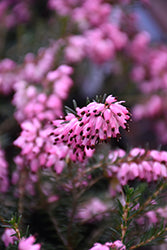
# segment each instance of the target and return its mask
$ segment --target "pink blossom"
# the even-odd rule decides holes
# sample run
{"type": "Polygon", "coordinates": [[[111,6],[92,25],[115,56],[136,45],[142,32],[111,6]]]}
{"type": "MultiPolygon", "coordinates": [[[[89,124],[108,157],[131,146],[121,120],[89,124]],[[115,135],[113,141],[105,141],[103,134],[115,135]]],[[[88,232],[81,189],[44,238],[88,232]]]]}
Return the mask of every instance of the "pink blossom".
{"type": "Polygon", "coordinates": [[[29,5],[27,1],[25,2],[23,2],[19,0],[17,1],[1,0],[0,7],[0,22],[2,26],[8,28],[8,29],[12,28],[21,23],[25,23],[28,21],[29,21],[31,15],[30,14],[29,5]]]}
{"type": "Polygon", "coordinates": [[[55,56],[57,51],[57,43],[53,44],[50,47],[46,48],[40,48],[36,57],[34,56],[36,55],[30,54],[29,53],[25,56],[25,60],[23,65],[22,66],[20,74],[22,75],[22,78],[20,79],[23,79],[29,82],[40,82],[51,69],[53,67],[54,61],[55,56]]]}
{"type": "Polygon", "coordinates": [[[85,30],[91,27],[96,27],[108,21],[109,20],[109,16],[111,13],[111,5],[108,4],[101,0],[95,0],[91,2],[88,0],[82,2],[84,3],[80,6],[74,9],[74,10],[72,13],[72,17],[74,21],[76,21],[80,28],[80,29],[85,30]]]}
{"type": "Polygon", "coordinates": [[[6,95],[11,93],[13,90],[13,86],[15,82],[18,77],[17,75],[18,69],[16,64],[11,59],[5,58],[0,63],[0,91],[1,93],[6,95]]]}
{"type": "Polygon", "coordinates": [[[63,159],[67,156],[69,151],[68,147],[62,144],[60,145],[54,146],[49,135],[51,130],[48,126],[44,127],[43,127],[42,123],[37,119],[35,118],[30,121],[29,120],[25,121],[21,124],[22,130],[22,131],[19,137],[14,141],[14,145],[19,147],[22,149],[20,153],[22,157],[26,158],[26,160],[31,169],[32,172],[37,172],[38,169],[44,166],[45,167],[49,167],[49,168],[53,166],[55,171],[59,174],[61,173],[65,165],[65,163],[63,159]]]}
{"type": "Polygon", "coordinates": [[[76,107],[76,117],[74,114],[70,113],[63,119],[53,121],[54,128],[52,134],[55,138],[55,144],[66,143],[68,147],[73,149],[73,153],[70,157],[74,160],[82,161],[85,159],[87,151],[85,151],[85,148],[94,150],[96,144],[104,141],[112,137],[116,137],[120,135],[119,131],[119,127],[126,128],[126,124],[130,117],[128,110],[121,104],[123,102],[116,102],[116,99],[110,95],[106,99],[104,104],[102,103],[93,102],[89,103],[86,107],[80,108],[76,107]]]}
{"type": "Polygon", "coordinates": [[[143,31],[139,33],[134,37],[134,38],[129,47],[130,52],[133,58],[137,60],[139,62],[143,62],[147,56],[148,55],[147,52],[150,41],[150,34],[148,32],[144,31],[143,31]]]}
{"type": "Polygon", "coordinates": [[[89,250],[110,250],[110,248],[108,246],[100,244],[101,243],[95,243],[94,246],[89,250]]]}
{"type": "Polygon", "coordinates": [[[154,117],[160,113],[162,109],[163,105],[163,101],[161,97],[157,95],[152,95],[150,99],[145,103],[143,104],[136,104],[138,105],[134,106],[133,110],[134,118],[137,120],[141,120],[139,119],[150,117],[150,118],[154,117]]]}
{"type": "Polygon", "coordinates": [[[90,57],[94,62],[99,63],[103,63],[113,58],[116,52],[116,51],[120,50],[124,48],[127,42],[127,38],[126,34],[120,31],[118,27],[110,23],[106,23],[99,26],[99,27],[92,30],[89,30],[85,32],[85,37],[88,42],[86,44],[86,52],[89,58],[90,57]],[[96,43],[93,42],[96,41],[96,43]]]}
{"type": "Polygon", "coordinates": [[[48,202],[51,203],[55,202],[59,200],[59,197],[57,195],[53,195],[48,198],[48,202]]]}
{"type": "Polygon", "coordinates": [[[66,60],[69,62],[75,63],[82,60],[85,56],[86,55],[85,46],[87,41],[84,36],[78,35],[72,36],[71,35],[68,39],[67,47],[65,48],[65,52],[64,50],[66,60]]]}
{"type": "MultiPolygon", "coordinates": [[[[42,71],[40,78],[44,77],[42,85],[37,85],[28,83],[27,80],[21,80],[16,82],[14,87],[15,93],[13,99],[13,103],[16,107],[15,118],[20,122],[27,119],[33,119],[34,117],[38,119],[42,122],[43,121],[50,121],[62,115],[62,100],[66,99],[69,93],[69,91],[73,84],[73,82],[70,76],[73,71],[72,67],[65,65],[60,65],[56,70],[52,71],[47,72],[47,71],[42,71]],[[48,73],[45,77],[46,72],[48,73]]],[[[27,59],[30,63],[32,55],[29,54],[27,59]]],[[[31,80],[25,73],[24,78],[29,79],[30,82],[31,80]]],[[[32,71],[30,75],[31,77],[35,77],[32,71]]],[[[38,81],[40,79],[34,79],[34,81],[38,81]]],[[[21,74],[19,77],[22,78],[21,74]]]]}
{"type": "Polygon", "coordinates": [[[118,240],[112,243],[113,242],[107,242],[103,245],[99,243],[95,243],[94,246],[95,247],[93,247],[89,250],[108,250],[112,249],[121,250],[126,250],[126,246],[124,245],[123,244],[120,240],[118,240]]]}
{"type": "Polygon", "coordinates": [[[92,198],[92,199],[85,203],[86,204],[81,205],[79,209],[77,214],[77,218],[83,221],[83,222],[86,221],[86,222],[89,221],[100,220],[105,216],[107,215],[107,205],[99,199],[97,198],[92,198]]]}
{"type": "Polygon", "coordinates": [[[104,34],[101,29],[93,29],[95,30],[87,31],[86,34],[86,38],[87,40],[86,47],[85,49],[88,56],[92,60],[97,63],[102,63],[108,60],[113,58],[115,54],[115,47],[112,40],[104,34]],[[96,43],[93,42],[96,41],[96,43]]]}
{"type": "Polygon", "coordinates": [[[29,236],[29,237],[25,239],[26,238],[22,238],[19,243],[18,248],[18,250],[28,250],[26,249],[31,250],[40,250],[41,248],[41,244],[37,243],[39,244],[34,244],[35,240],[35,237],[33,236],[29,236]]]}
{"type": "MultiPolygon", "coordinates": [[[[167,152],[165,151],[152,150],[146,151],[145,149],[139,148],[133,148],[128,154],[122,157],[122,158],[118,156],[117,151],[116,149],[115,153],[115,157],[109,158],[111,159],[111,161],[107,169],[107,172],[110,177],[118,179],[118,182],[113,182],[116,183],[116,187],[112,185],[111,187],[115,190],[119,189],[119,182],[122,186],[127,184],[129,180],[133,180],[137,178],[144,180],[148,182],[155,181],[162,178],[167,178],[167,152]]],[[[114,154],[114,152],[111,153],[114,154]]]]}
{"type": "Polygon", "coordinates": [[[16,236],[11,236],[15,234],[16,234],[15,230],[11,228],[6,228],[4,232],[5,233],[3,233],[1,238],[4,243],[5,247],[8,247],[10,243],[11,244],[13,244],[15,243],[13,242],[18,240],[16,236]]]}

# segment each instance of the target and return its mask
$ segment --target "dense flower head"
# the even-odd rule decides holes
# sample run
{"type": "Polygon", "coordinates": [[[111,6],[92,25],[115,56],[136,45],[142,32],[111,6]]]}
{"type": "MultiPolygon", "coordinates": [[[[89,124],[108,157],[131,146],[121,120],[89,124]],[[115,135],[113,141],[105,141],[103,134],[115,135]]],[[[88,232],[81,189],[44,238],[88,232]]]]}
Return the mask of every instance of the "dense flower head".
{"type": "MultiPolygon", "coordinates": [[[[49,135],[51,130],[50,130],[49,126],[43,127],[41,122],[37,119],[35,118],[31,121],[27,120],[22,123],[21,124],[22,131],[19,137],[14,141],[14,145],[20,147],[21,149],[21,156],[25,158],[32,172],[37,172],[38,169],[42,167],[49,167],[47,168],[53,167],[55,171],[59,174],[61,173],[65,165],[65,162],[61,159],[64,159],[68,153],[68,147],[62,144],[58,145],[55,147],[52,142],[48,136],[49,135]]],[[[18,164],[18,160],[16,163],[18,164]]]]}
{"type": "MultiPolygon", "coordinates": [[[[20,122],[24,121],[22,120],[37,118],[41,121],[45,120],[50,121],[62,115],[62,101],[67,98],[69,91],[73,84],[73,82],[70,76],[73,71],[72,67],[65,65],[60,65],[56,70],[47,72],[46,76],[40,84],[31,84],[25,80],[21,80],[16,82],[14,86],[15,93],[13,99],[13,103],[16,107],[15,118],[20,122]]],[[[24,76],[25,78],[28,76],[24,76]]]]}
{"type": "Polygon", "coordinates": [[[60,119],[53,121],[54,128],[52,134],[55,138],[55,144],[66,143],[69,147],[73,149],[73,160],[83,161],[89,150],[93,150],[98,143],[105,141],[109,138],[114,137],[120,137],[119,127],[122,127],[123,129],[127,128],[127,122],[130,118],[130,115],[128,111],[122,104],[122,102],[117,102],[116,98],[110,95],[106,98],[105,103],[99,103],[95,101],[91,102],[86,106],[82,108],[76,108],[76,114],[70,113],[66,115],[64,119],[60,119]]]}
{"type": "MultiPolygon", "coordinates": [[[[167,152],[165,151],[151,150],[146,150],[142,148],[134,148],[127,154],[118,153],[117,149],[116,151],[116,157],[112,157],[110,156],[111,161],[108,166],[107,170],[110,177],[115,177],[119,180],[118,184],[125,185],[129,182],[128,181],[134,180],[137,178],[148,182],[157,181],[158,179],[167,178],[167,152]]],[[[109,154],[113,155],[115,154],[113,151],[109,154]]]]}

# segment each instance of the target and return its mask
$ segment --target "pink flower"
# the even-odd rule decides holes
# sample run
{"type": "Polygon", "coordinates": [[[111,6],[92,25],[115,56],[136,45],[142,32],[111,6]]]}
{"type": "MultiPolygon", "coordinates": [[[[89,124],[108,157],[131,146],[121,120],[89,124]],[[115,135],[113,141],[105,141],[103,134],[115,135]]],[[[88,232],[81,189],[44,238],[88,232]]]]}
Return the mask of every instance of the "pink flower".
{"type": "Polygon", "coordinates": [[[8,247],[10,243],[11,244],[14,244],[14,241],[18,240],[16,236],[11,236],[14,234],[16,234],[15,230],[11,228],[6,228],[1,238],[4,243],[5,247],[8,247]]]}
{"type": "Polygon", "coordinates": [[[85,48],[86,40],[84,36],[78,35],[73,36],[75,35],[68,37],[68,43],[66,48],[65,49],[65,56],[68,62],[72,62],[74,63],[80,61],[84,58],[85,54],[85,48]]]}
{"type": "Polygon", "coordinates": [[[89,250],[108,250],[112,249],[119,250],[126,250],[126,246],[124,245],[123,244],[120,240],[118,240],[112,243],[113,242],[107,242],[103,245],[99,243],[95,243],[94,246],[89,250]]]}
{"type": "Polygon", "coordinates": [[[31,236],[25,239],[26,238],[23,238],[21,239],[18,246],[18,250],[40,250],[41,248],[41,244],[34,244],[35,240],[35,237],[33,236],[31,236]]]}
{"type": "Polygon", "coordinates": [[[59,174],[61,173],[65,165],[65,161],[64,160],[68,154],[69,152],[69,148],[65,145],[63,143],[58,145],[54,146],[49,135],[51,130],[49,126],[45,126],[44,128],[43,124],[37,119],[35,118],[30,121],[31,120],[24,121],[21,125],[22,130],[20,136],[14,141],[14,145],[20,147],[21,149],[21,155],[30,167],[31,171],[35,173],[36,173],[38,169],[44,166],[49,168],[53,166],[55,171],[59,174]]]}
{"type": "MultiPolygon", "coordinates": [[[[119,185],[125,185],[127,184],[129,180],[133,180],[137,178],[139,178],[148,182],[155,181],[162,178],[167,178],[167,153],[166,151],[162,151],[154,150],[146,151],[145,149],[139,148],[134,148],[128,153],[130,154],[119,156],[117,150],[110,153],[109,155],[109,159],[111,159],[111,163],[109,165],[107,171],[108,175],[112,178],[117,178],[118,182],[117,184],[119,190],[119,185]],[[115,153],[115,158],[114,156],[111,158],[110,154],[114,155],[115,153]]],[[[117,189],[118,188],[114,186],[114,190],[113,191],[117,189]]]]}
{"type": "Polygon", "coordinates": [[[70,113],[63,119],[53,121],[54,128],[52,134],[55,138],[55,144],[66,143],[68,147],[73,148],[73,154],[70,156],[75,160],[83,161],[87,155],[85,148],[94,150],[96,144],[105,141],[109,138],[113,137],[117,137],[120,135],[119,131],[119,127],[126,128],[126,124],[130,117],[128,110],[121,104],[123,102],[117,102],[115,98],[110,95],[106,98],[105,103],[97,103],[96,101],[89,103],[86,107],[80,108],[76,108],[76,115],[70,113]]]}
{"type": "Polygon", "coordinates": [[[131,54],[133,58],[140,62],[143,62],[145,58],[146,58],[148,54],[147,55],[148,46],[150,42],[150,34],[145,31],[141,31],[143,32],[138,33],[135,37],[131,44],[130,45],[129,49],[131,54]]]}
{"type": "Polygon", "coordinates": [[[107,215],[106,210],[107,212],[107,205],[99,199],[97,198],[93,198],[86,203],[80,206],[77,216],[77,218],[78,218],[84,222],[85,221],[89,221],[100,220],[105,216],[107,215]]]}
{"type": "Polygon", "coordinates": [[[103,245],[99,243],[95,243],[94,246],[89,250],[109,250],[111,249],[107,246],[103,245]]]}
{"type": "Polygon", "coordinates": [[[11,59],[5,58],[0,63],[0,93],[4,94],[5,95],[10,94],[12,92],[13,88],[15,82],[18,77],[17,74],[18,68],[16,64],[11,59]]]}

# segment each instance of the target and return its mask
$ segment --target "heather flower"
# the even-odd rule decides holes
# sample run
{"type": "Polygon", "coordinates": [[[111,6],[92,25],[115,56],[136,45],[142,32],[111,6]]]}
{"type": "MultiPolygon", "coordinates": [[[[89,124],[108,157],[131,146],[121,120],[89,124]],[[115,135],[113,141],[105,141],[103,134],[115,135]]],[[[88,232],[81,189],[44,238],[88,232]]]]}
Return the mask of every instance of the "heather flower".
{"type": "Polygon", "coordinates": [[[72,13],[72,18],[78,25],[80,29],[85,30],[91,27],[97,27],[103,23],[109,21],[109,17],[111,13],[111,5],[108,4],[101,0],[95,0],[90,2],[89,0],[85,0],[87,1],[83,1],[83,4],[74,9],[72,13]]]}
{"type": "Polygon", "coordinates": [[[113,242],[107,242],[103,245],[99,243],[95,243],[94,246],[89,250],[108,250],[112,249],[119,250],[126,250],[126,246],[124,245],[123,244],[120,240],[118,240],[112,243],[113,242]]]}
{"type": "Polygon", "coordinates": [[[85,222],[85,221],[88,222],[88,221],[91,222],[95,220],[100,220],[105,216],[107,215],[107,208],[108,208],[106,204],[99,199],[97,198],[93,198],[87,202],[79,207],[77,215],[77,218],[82,221],[85,222]]]}
{"type": "Polygon", "coordinates": [[[50,131],[51,131],[49,127],[43,127],[41,122],[37,119],[35,118],[31,121],[24,121],[21,125],[22,131],[19,137],[14,141],[14,145],[19,147],[22,149],[20,154],[28,161],[30,168],[32,172],[37,172],[38,169],[42,167],[49,167],[49,168],[53,166],[54,170],[59,174],[61,173],[65,165],[65,163],[63,159],[67,156],[68,152],[68,147],[64,145],[58,145],[55,147],[49,137],[50,131]]]}
{"type": "Polygon", "coordinates": [[[75,160],[83,161],[87,154],[86,149],[94,149],[95,145],[108,139],[112,137],[120,137],[119,128],[121,126],[124,130],[127,126],[127,122],[130,118],[129,112],[122,104],[122,102],[117,102],[116,98],[111,95],[106,98],[105,103],[97,103],[96,101],[89,103],[86,107],[80,108],[76,107],[76,115],[70,113],[66,115],[64,119],[60,119],[53,121],[54,128],[52,134],[55,138],[55,144],[66,143],[68,147],[73,149],[73,155],[70,156],[75,160]]]}
{"type": "Polygon", "coordinates": [[[86,55],[85,46],[87,41],[84,36],[78,35],[72,35],[74,36],[69,36],[67,45],[64,51],[66,60],[69,62],[75,63],[82,60],[85,56],[86,55]]]}
{"type": "MultiPolygon", "coordinates": [[[[129,154],[122,156],[124,157],[113,157],[107,169],[107,172],[110,177],[119,179],[118,180],[117,185],[125,185],[129,182],[127,181],[133,180],[137,178],[144,180],[148,182],[156,181],[159,179],[163,178],[167,178],[167,152],[165,151],[151,150],[146,151],[145,149],[139,148],[133,148],[129,153],[129,154]]],[[[117,150],[116,152],[116,156],[118,155],[117,150]]],[[[115,188],[115,190],[120,188],[113,187],[115,188]]]]}
{"type": "Polygon", "coordinates": [[[22,238],[19,243],[18,248],[18,250],[28,250],[26,249],[31,250],[40,250],[41,248],[41,244],[37,243],[39,244],[34,244],[35,240],[35,237],[34,236],[30,236],[27,238],[22,238]]]}
{"type": "Polygon", "coordinates": [[[132,57],[139,62],[143,62],[145,61],[147,56],[148,56],[148,51],[150,40],[150,34],[148,32],[144,31],[142,31],[135,36],[133,40],[129,45],[129,51],[132,57]]]}
{"type": "Polygon", "coordinates": [[[63,100],[67,98],[69,91],[69,90],[72,86],[73,85],[73,81],[70,76],[73,72],[73,68],[67,65],[60,65],[55,71],[51,71],[47,74],[47,78],[48,82],[53,84],[53,91],[59,98],[63,100]]]}
{"type": "Polygon", "coordinates": [[[126,34],[120,31],[119,27],[110,23],[105,23],[100,26],[100,27],[90,30],[86,31],[84,35],[87,41],[85,48],[88,57],[96,63],[103,63],[109,60],[113,59],[113,56],[114,58],[116,52],[124,48],[127,42],[127,38],[126,34]],[[96,43],[93,42],[96,41],[96,43]]]}
{"type": "Polygon", "coordinates": [[[30,7],[27,1],[25,2],[20,1],[22,0],[15,1],[5,0],[1,0],[0,5],[0,25],[3,27],[10,28],[8,29],[12,28],[21,23],[25,23],[29,21],[30,17],[31,17],[29,7],[30,7]]]}
{"type": "Polygon", "coordinates": [[[55,10],[58,14],[62,16],[69,15],[72,11],[75,6],[82,1],[80,0],[49,0],[49,1],[48,5],[50,9],[55,10]]]}
{"type": "Polygon", "coordinates": [[[5,247],[8,247],[10,243],[11,244],[13,244],[15,243],[13,242],[18,240],[16,236],[11,236],[15,234],[16,234],[15,230],[11,228],[6,228],[4,232],[5,233],[3,233],[1,238],[4,243],[5,247]]]}
{"type": "Polygon", "coordinates": [[[86,38],[87,42],[85,48],[86,53],[90,59],[96,63],[103,63],[108,60],[113,58],[115,54],[115,47],[113,41],[109,37],[105,36],[104,32],[102,32],[102,29],[97,29],[99,28],[92,30],[86,32],[86,38]],[[95,40],[96,42],[96,43],[94,42],[95,40]]]}
{"type": "Polygon", "coordinates": [[[45,48],[40,48],[36,57],[33,53],[28,53],[25,57],[24,62],[20,70],[20,74],[21,80],[25,80],[30,83],[37,83],[43,80],[47,73],[52,69],[54,65],[54,61],[57,50],[58,43],[55,43],[50,46],[51,47],[45,48]]]}
{"type": "MultiPolygon", "coordinates": [[[[73,82],[70,76],[74,70],[72,68],[66,65],[60,65],[56,70],[47,72],[47,74],[42,81],[42,85],[32,84],[28,83],[27,80],[20,80],[16,82],[14,86],[15,92],[12,103],[16,106],[15,118],[20,122],[24,120],[30,119],[37,118],[41,121],[50,121],[62,115],[62,101],[67,98],[70,89],[73,84],[73,82]]],[[[26,74],[23,78],[29,78],[26,74]]],[[[33,71],[31,74],[34,77],[33,71]]]]}
{"type": "Polygon", "coordinates": [[[111,6],[103,1],[101,0],[95,0],[91,2],[88,0],[84,1],[80,0],[49,0],[48,4],[49,8],[57,12],[59,15],[64,16],[68,15],[74,23],[77,23],[80,29],[85,30],[93,26],[98,26],[98,25],[107,21],[111,12],[111,6]]]}
{"type": "Polygon", "coordinates": [[[95,243],[94,246],[89,250],[110,250],[110,248],[108,246],[100,244],[101,243],[95,243]]]}
{"type": "Polygon", "coordinates": [[[152,118],[160,114],[163,108],[163,100],[160,96],[156,95],[152,95],[151,97],[146,103],[142,104],[136,104],[138,105],[134,106],[133,111],[132,111],[136,120],[140,120],[140,119],[149,117],[152,118]]]}

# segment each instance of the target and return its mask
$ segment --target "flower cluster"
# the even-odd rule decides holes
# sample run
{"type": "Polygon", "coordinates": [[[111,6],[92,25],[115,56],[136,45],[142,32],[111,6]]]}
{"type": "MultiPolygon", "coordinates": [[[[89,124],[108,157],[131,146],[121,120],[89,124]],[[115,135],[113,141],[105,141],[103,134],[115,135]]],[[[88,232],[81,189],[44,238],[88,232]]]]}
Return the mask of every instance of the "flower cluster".
{"type": "Polygon", "coordinates": [[[94,63],[101,64],[110,60],[114,58],[117,52],[118,51],[122,50],[126,45],[128,40],[127,35],[123,32],[115,25],[111,23],[105,23],[103,24],[97,28],[86,30],[83,34],[79,35],[70,36],[68,39],[67,45],[65,49],[65,57],[68,62],[76,62],[80,61],[84,58],[87,57],[91,59],[94,63]],[[93,42],[96,41],[96,43],[93,42]]]}
{"type": "Polygon", "coordinates": [[[52,134],[55,138],[55,144],[66,143],[69,147],[73,149],[72,160],[76,160],[83,161],[90,151],[88,150],[93,150],[95,147],[95,145],[108,139],[112,137],[120,137],[119,127],[122,127],[123,129],[127,128],[127,122],[130,118],[130,115],[127,109],[122,105],[122,100],[121,102],[117,102],[116,98],[110,95],[106,98],[105,103],[98,103],[94,101],[90,103],[85,107],[81,108],[76,107],[76,115],[69,113],[64,119],[60,119],[53,121],[54,128],[52,134]]]}
{"type": "Polygon", "coordinates": [[[2,27],[4,26],[7,28],[11,28],[21,23],[27,23],[30,19],[31,16],[30,11],[30,6],[31,0],[27,1],[24,1],[24,2],[20,0],[16,1],[6,0],[2,0],[0,3],[0,25],[1,23],[2,27]]]}
{"type": "Polygon", "coordinates": [[[109,17],[111,10],[111,5],[110,5],[106,3],[102,0],[96,0],[90,3],[90,1],[88,0],[85,1],[79,0],[72,1],[68,0],[67,1],[63,0],[49,0],[49,8],[55,11],[60,15],[65,16],[69,15],[75,24],[75,22],[79,25],[80,29],[87,29],[93,26],[97,26],[103,22],[106,22],[109,17]]]}
{"type": "Polygon", "coordinates": [[[13,99],[13,103],[17,109],[15,113],[16,119],[20,122],[24,121],[23,120],[36,118],[41,122],[46,120],[50,121],[62,115],[62,101],[67,98],[69,91],[73,84],[72,78],[71,80],[70,75],[73,71],[73,69],[66,65],[60,65],[57,69],[53,71],[49,71],[47,75],[42,82],[44,86],[31,84],[24,80],[17,81],[15,84],[15,93],[13,99]],[[42,86],[42,91],[41,89],[42,86]]]}
{"type": "Polygon", "coordinates": [[[121,241],[118,240],[112,243],[113,242],[107,242],[104,244],[103,245],[99,243],[95,243],[94,246],[89,250],[109,250],[113,249],[118,250],[126,250],[126,246],[124,245],[123,244],[121,241]]]}
{"type": "Polygon", "coordinates": [[[14,241],[16,241],[19,239],[15,236],[11,236],[14,235],[16,233],[14,229],[10,228],[6,228],[4,232],[5,233],[3,233],[1,238],[5,246],[6,247],[7,247],[11,244],[14,244],[14,241]]]}
{"type": "Polygon", "coordinates": [[[17,71],[17,64],[13,61],[10,59],[6,58],[1,61],[0,62],[0,93],[4,94],[6,95],[11,93],[12,92],[15,81],[18,79],[17,71]]]}
{"type": "Polygon", "coordinates": [[[100,220],[105,216],[107,216],[107,210],[108,208],[106,204],[99,199],[97,198],[92,198],[92,199],[88,201],[84,204],[81,204],[80,208],[78,209],[77,218],[83,222],[91,222],[96,220],[100,220]]]}
{"type": "Polygon", "coordinates": [[[125,185],[129,182],[127,181],[133,180],[137,178],[144,180],[148,182],[156,181],[159,179],[163,178],[167,178],[167,152],[165,151],[151,150],[147,150],[140,148],[132,148],[134,149],[130,150],[129,154],[126,154],[124,150],[119,151],[113,152],[109,155],[110,162],[107,169],[108,173],[109,176],[116,177],[121,185],[125,185]]]}
{"type": "Polygon", "coordinates": [[[167,129],[166,118],[166,101],[167,79],[167,46],[159,46],[155,47],[151,46],[151,41],[150,35],[146,32],[141,32],[136,35],[133,40],[130,44],[129,49],[131,56],[133,59],[133,64],[132,68],[131,75],[132,80],[136,83],[142,94],[143,92],[145,97],[142,102],[136,105],[133,110],[133,114],[137,121],[143,118],[152,120],[150,127],[157,136],[157,141],[166,144],[167,140],[166,127],[167,129]]]}
{"type": "Polygon", "coordinates": [[[166,77],[167,79],[167,48],[166,46],[154,48],[153,49],[150,45],[150,37],[149,33],[145,32],[141,32],[136,35],[130,44],[129,48],[129,52],[131,55],[134,61],[134,63],[131,75],[133,80],[137,83],[138,83],[138,86],[143,93],[151,93],[156,91],[160,89],[162,89],[162,90],[167,88],[166,77]]]}
{"type": "Polygon", "coordinates": [[[24,238],[24,237],[20,239],[20,240],[15,236],[13,236],[17,233],[16,232],[14,229],[10,228],[6,228],[1,238],[4,243],[5,247],[7,247],[11,244],[12,245],[15,243],[13,242],[17,242],[19,241],[18,248],[18,250],[40,250],[41,248],[41,244],[37,243],[38,244],[34,244],[36,240],[34,236],[29,236],[28,238],[24,238]]]}
{"type": "Polygon", "coordinates": [[[37,170],[41,167],[49,167],[53,166],[55,171],[60,174],[64,167],[65,163],[62,159],[64,159],[67,154],[68,150],[68,146],[62,145],[64,144],[54,147],[51,140],[49,140],[50,128],[48,127],[42,127],[42,125],[39,121],[39,120],[34,118],[30,123],[30,121],[26,121],[21,124],[22,128],[22,131],[20,136],[15,140],[14,144],[22,149],[21,154],[21,156],[25,157],[26,161],[28,161],[32,172],[37,172],[37,170]]]}

